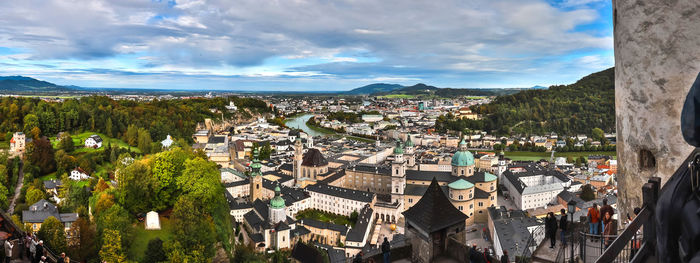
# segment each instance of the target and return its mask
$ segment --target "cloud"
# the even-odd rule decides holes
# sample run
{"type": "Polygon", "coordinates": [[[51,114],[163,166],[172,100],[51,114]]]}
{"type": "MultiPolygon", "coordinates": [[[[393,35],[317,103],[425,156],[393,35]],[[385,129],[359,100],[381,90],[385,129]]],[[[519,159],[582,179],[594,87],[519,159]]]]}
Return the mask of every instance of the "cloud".
{"type": "MultiPolygon", "coordinates": [[[[8,1],[0,11],[0,43],[9,48],[24,50],[26,63],[48,64],[52,62],[60,69],[63,62],[79,61],[101,63],[106,60],[128,61],[120,65],[132,72],[164,71],[175,68],[179,72],[217,71],[237,75],[269,77],[271,72],[277,72],[276,76],[298,75],[311,78],[366,79],[376,78],[421,79],[459,78],[463,76],[518,72],[526,69],[542,73],[550,70],[546,63],[580,52],[612,51],[612,37],[607,29],[581,31],[576,29],[608,18],[600,17],[600,11],[587,6],[597,0],[570,0],[553,4],[538,0],[479,0],[469,1],[451,0],[429,1],[372,0],[340,1],[309,0],[303,1],[214,0],[170,1],[98,0],[78,3],[57,0],[8,1]],[[275,63],[279,58],[294,59],[307,63],[283,68],[275,63]]],[[[590,61],[590,65],[604,65],[595,61],[590,61]]],[[[119,74],[106,71],[98,74],[119,74]]]]}

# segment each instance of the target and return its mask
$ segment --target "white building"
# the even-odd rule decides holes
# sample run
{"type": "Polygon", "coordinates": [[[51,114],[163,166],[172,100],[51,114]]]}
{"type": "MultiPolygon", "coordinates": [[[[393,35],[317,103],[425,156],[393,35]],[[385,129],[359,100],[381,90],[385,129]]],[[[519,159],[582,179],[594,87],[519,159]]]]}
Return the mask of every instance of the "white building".
{"type": "Polygon", "coordinates": [[[169,134],[168,134],[165,140],[161,141],[162,148],[164,148],[166,149],[172,146],[173,142],[174,142],[169,134]]]}
{"type": "Polygon", "coordinates": [[[102,142],[103,142],[102,138],[98,135],[92,135],[86,139],[84,143],[84,146],[87,148],[98,148],[102,147],[102,142]]]}
{"type": "Polygon", "coordinates": [[[69,179],[76,181],[79,181],[89,179],[90,177],[86,172],[79,167],[75,169],[74,169],[70,172],[69,179]]]}
{"type": "Polygon", "coordinates": [[[544,168],[531,161],[530,163],[522,163],[509,166],[503,174],[504,179],[503,182],[517,207],[522,210],[540,208],[557,202],[557,195],[567,188],[571,186],[571,181],[567,176],[556,170],[544,168]]]}
{"type": "Polygon", "coordinates": [[[372,207],[376,201],[376,194],[369,192],[361,191],[321,184],[315,184],[305,187],[311,197],[312,205],[315,209],[345,216],[350,216],[352,212],[357,211],[358,212],[369,203],[372,207]]]}
{"type": "Polygon", "coordinates": [[[488,227],[491,234],[492,234],[493,248],[496,258],[500,258],[503,254],[503,250],[508,251],[510,261],[515,262],[515,257],[524,250],[523,246],[532,238],[535,242],[530,245],[530,251],[532,254],[545,237],[544,224],[533,217],[528,217],[524,211],[520,210],[509,211],[504,207],[488,207],[489,218],[488,219],[488,227]]]}

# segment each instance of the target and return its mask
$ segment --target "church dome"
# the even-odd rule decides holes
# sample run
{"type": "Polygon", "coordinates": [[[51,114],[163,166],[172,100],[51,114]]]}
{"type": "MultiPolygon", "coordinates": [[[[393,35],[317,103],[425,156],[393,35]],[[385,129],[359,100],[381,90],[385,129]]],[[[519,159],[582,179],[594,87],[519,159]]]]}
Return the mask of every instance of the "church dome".
{"type": "Polygon", "coordinates": [[[454,166],[470,166],[474,165],[474,156],[468,151],[464,151],[460,150],[455,153],[452,158],[451,165],[454,166]]]}
{"type": "Polygon", "coordinates": [[[273,208],[283,208],[285,207],[285,203],[284,199],[280,196],[280,192],[281,190],[279,186],[279,185],[275,187],[275,197],[272,198],[270,202],[270,207],[273,208]]]}
{"type": "Polygon", "coordinates": [[[394,149],[393,153],[396,154],[403,154],[404,152],[403,147],[403,143],[402,145],[401,141],[397,140],[396,143],[396,147],[394,149]]]}
{"type": "Polygon", "coordinates": [[[405,146],[408,147],[413,147],[414,145],[414,144],[410,138],[406,141],[406,142],[405,146]]]}

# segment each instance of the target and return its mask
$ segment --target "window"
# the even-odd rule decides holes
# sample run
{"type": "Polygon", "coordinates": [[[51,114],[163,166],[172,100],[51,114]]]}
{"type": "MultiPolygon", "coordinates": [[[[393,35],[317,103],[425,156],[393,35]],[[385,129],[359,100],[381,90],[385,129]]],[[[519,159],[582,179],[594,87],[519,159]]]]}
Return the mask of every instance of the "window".
{"type": "Polygon", "coordinates": [[[256,189],[259,189],[260,187],[260,185],[258,184],[256,184],[256,189]]]}
{"type": "Polygon", "coordinates": [[[458,209],[461,211],[463,211],[463,206],[458,206],[458,209]]]}
{"type": "Polygon", "coordinates": [[[470,209],[473,209],[473,204],[470,204],[470,209]]]}
{"type": "Polygon", "coordinates": [[[461,170],[461,174],[464,175],[464,170],[461,170]]]}
{"type": "Polygon", "coordinates": [[[459,200],[463,200],[463,195],[459,195],[458,199],[459,197],[459,200]]]}
{"type": "Polygon", "coordinates": [[[490,190],[493,191],[494,190],[494,186],[492,185],[491,184],[490,190]]]}
{"type": "Polygon", "coordinates": [[[479,207],[482,207],[483,206],[483,202],[478,202],[479,207]]]}
{"type": "Polygon", "coordinates": [[[491,198],[492,202],[494,199],[494,197],[492,195],[491,198]]]}
{"type": "Polygon", "coordinates": [[[413,201],[412,198],[409,198],[408,201],[410,203],[414,202],[413,201]]]}
{"type": "Polygon", "coordinates": [[[469,195],[470,200],[471,198],[472,200],[473,195],[471,192],[469,195]]]}

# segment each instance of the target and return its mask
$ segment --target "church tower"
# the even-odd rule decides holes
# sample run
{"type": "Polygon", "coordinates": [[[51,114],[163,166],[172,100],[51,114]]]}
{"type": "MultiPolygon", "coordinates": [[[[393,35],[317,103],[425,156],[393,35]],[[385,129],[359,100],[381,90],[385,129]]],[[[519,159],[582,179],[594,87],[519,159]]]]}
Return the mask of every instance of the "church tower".
{"type": "Polygon", "coordinates": [[[286,213],[286,207],[284,199],[281,196],[281,189],[278,181],[274,190],[276,195],[271,199],[269,209],[269,220],[272,225],[285,221],[287,216],[286,213]]]}
{"type": "Polygon", "coordinates": [[[302,177],[302,166],[301,168],[303,157],[303,146],[302,142],[300,138],[297,138],[294,147],[295,151],[293,165],[293,174],[295,182],[295,186],[298,180],[302,177]]]}
{"type": "Polygon", "coordinates": [[[250,184],[250,202],[253,203],[257,199],[262,199],[263,186],[262,185],[262,175],[260,171],[261,165],[258,158],[259,154],[256,148],[253,153],[254,157],[253,162],[250,166],[251,170],[249,178],[250,184]]]}
{"type": "Polygon", "coordinates": [[[407,156],[407,166],[409,167],[413,167],[415,166],[415,162],[414,145],[409,135],[407,142],[406,140],[405,148],[405,152],[407,156]]]}
{"type": "Polygon", "coordinates": [[[399,202],[401,205],[403,202],[403,198],[404,190],[406,183],[405,173],[406,167],[406,162],[404,159],[404,155],[403,144],[398,139],[396,142],[396,146],[394,149],[394,160],[392,163],[392,186],[391,191],[392,203],[399,202]]]}

